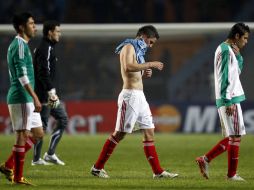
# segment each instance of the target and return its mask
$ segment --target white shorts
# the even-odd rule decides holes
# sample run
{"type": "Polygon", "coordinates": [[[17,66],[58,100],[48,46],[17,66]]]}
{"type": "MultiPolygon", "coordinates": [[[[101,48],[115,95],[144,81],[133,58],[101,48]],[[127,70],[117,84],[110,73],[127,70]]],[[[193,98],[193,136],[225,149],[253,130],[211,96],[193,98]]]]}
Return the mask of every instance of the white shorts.
{"type": "Polygon", "coordinates": [[[243,119],[242,110],[240,105],[239,103],[234,105],[234,111],[232,116],[228,116],[226,113],[226,109],[225,106],[220,107],[218,110],[219,115],[222,129],[222,132],[223,136],[227,137],[233,135],[245,135],[246,133],[243,119]]]}
{"type": "Polygon", "coordinates": [[[118,131],[122,132],[131,133],[133,130],[135,125],[135,129],[146,129],[153,128],[155,127],[153,121],[151,111],[142,90],[135,90],[123,89],[119,95],[118,100],[118,110],[116,123],[115,130],[118,131]]]}
{"type": "Polygon", "coordinates": [[[12,124],[13,128],[14,131],[21,130],[30,130],[33,128],[42,127],[42,123],[40,113],[34,112],[34,110],[35,108],[33,103],[31,102],[32,103],[13,104],[9,104],[8,107],[12,124]]]}

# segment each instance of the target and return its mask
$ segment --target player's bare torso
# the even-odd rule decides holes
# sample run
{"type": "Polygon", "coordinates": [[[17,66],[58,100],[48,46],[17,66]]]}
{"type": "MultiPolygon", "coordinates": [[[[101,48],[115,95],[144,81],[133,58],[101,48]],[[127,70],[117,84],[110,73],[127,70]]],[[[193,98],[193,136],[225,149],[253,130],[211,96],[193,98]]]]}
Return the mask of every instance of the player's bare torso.
{"type": "Polygon", "coordinates": [[[131,71],[126,71],[126,65],[127,65],[126,61],[128,61],[132,64],[138,64],[136,60],[136,55],[134,49],[132,50],[134,51],[128,52],[128,55],[126,55],[126,52],[120,54],[120,58],[121,74],[123,81],[123,89],[130,89],[143,90],[143,86],[142,77],[141,71],[135,71],[129,72],[131,71]],[[126,56],[130,57],[127,59],[124,57],[126,56]]]}

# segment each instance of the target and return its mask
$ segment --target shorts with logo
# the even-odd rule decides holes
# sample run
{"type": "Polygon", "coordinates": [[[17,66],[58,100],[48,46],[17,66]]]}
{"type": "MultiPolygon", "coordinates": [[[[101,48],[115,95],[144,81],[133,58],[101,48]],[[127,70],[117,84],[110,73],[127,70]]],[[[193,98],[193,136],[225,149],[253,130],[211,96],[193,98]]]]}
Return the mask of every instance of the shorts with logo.
{"type": "Polygon", "coordinates": [[[116,124],[115,129],[117,131],[129,133],[133,133],[132,132],[135,126],[135,130],[142,129],[146,129],[155,128],[152,117],[151,111],[148,103],[142,90],[124,89],[123,89],[119,95],[118,100],[118,108],[116,124]]]}
{"type": "Polygon", "coordinates": [[[31,102],[27,103],[17,104],[9,104],[8,107],[12,124],[13,128],[14,131],[21,130],[30,130],[33,128],[42,127],[42,123],[40,113],[36,112],[34,112],[35,108],[33,103],[31,102]]]}
{"type": "Polygon", "coordinates": [[[228,116],[226,113],[226,107],[224,106],[220,107],[218,110],[219,115],[222,129],[222,132],[223,136],[227,137],[233,135],[245,135],[246,133],[243,118],[241,106],[238,102],[237,104],[234,104],[234,109],[233,114],[232,116],[228,116]]]}

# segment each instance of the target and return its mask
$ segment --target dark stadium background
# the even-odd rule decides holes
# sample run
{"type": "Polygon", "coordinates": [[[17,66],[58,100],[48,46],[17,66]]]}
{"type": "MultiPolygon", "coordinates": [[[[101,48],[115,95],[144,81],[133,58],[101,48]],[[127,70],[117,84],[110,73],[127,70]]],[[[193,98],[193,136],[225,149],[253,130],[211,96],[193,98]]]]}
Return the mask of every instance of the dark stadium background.
{"type": "MultiPolygon", "coordinates": [[[[161,60],[165,65],[163,72],[155,71],[152,79],[145,81],[145,94],[150,104],[158,126],[156,131],[165,132],[184,132],[211,133],[220,131],[216,110],[214,103],[213,81],[212,77],[213,71],[213,57],[216,46],[226,38],[226,33],[213,34],[199,33],[190,35],[179,35],[172,37],[162,37],[152,50],[148,52],[147,60],[161,60]]],[[[153,0],[108,0],[79,0],[22,0],[18,1],[11,0],[0,2],[0,24],[10,24],[13,13],[23,11],[29,11],[33,13],[36,19],[36,23],[41,24],[44,20],[51,19],[59,20],[63,24],[136,24],[140,26],[151,23],[173,24],[182,23],[232,23],[241,21],[252,22],[254,18],[254,0],[248,0],[153,0]]],[[[116,45],[126,37],[108,37],[91,38],[84,35],[80,37],[73,35],[65,36],[63,31],[62,39],[57,46],[58,60],[58,86],[60,97],[65,103],[70,116],[70,122],[67,131],[72,134],[77,133],[87,133],[108,132],[114,130],[117,97],[122,85],[119,70],[118,56],[114,52],[116,45]]],[[[249,132],[254,132],[254,113],[253,104],[254,100],[253,75],[254,66],[253,62],[254,58],[253,50],[254,46],[253,34],[252,33],[248,44],[242,52],[245,64],[241,80],[248,100],[243,105],[245,123],[249,132]]],[[[11,128],[5,101],[9,83],[6,58],[7,47],[13,37],[13,33],[0,31],[0,103],[0,133],[11,133],[11,128]]],[[[30,42],[31,51],[39,43],[40,35],[30,42]]],[[[49,125],[54,126],[54,122],[52,119],[49,125]]],[[[135,32],[129,37],[135,37],[135,32]]]]}

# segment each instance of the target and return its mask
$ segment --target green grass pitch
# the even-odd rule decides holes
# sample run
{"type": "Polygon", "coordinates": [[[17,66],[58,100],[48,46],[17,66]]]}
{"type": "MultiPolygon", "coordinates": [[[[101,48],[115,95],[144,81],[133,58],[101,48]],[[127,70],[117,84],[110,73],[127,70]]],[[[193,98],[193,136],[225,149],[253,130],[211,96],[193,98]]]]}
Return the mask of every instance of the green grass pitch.
{"type": "MultiPolygon", "coordinates": [[[[246,179],[246,182],[228,182],[225,177],[227,172],[227,156],[225,153],[213,161],[210,165],[210,179],[207,180],[200,176],[199,170],[195,162],[195,157],[203,154],[207,151],[221,138],[220,134],[206,135],[202,134],[198,135],[193,135],[173,134],[169,135],[163,134],[156,134],[155,139],[157,150],[162,166],[170,171],[179,173],[179,177],[173,180],[167,179],[153,180],[151,168],[146,160],[143,152],[142,139],[142,134],[130,134],[117,147],[105,167],[105,169],[111,177],[110,179],[101,179],[91,176],[90,169],[97,158],[104,143],[108,135],[94,135],[96,136],[84,135],[72,136],[64,135],[61,142],[58,147],[57,154],[66,162],[66,166],[31,166],[31,151],[27,154],[26,159],[24,176],[38,186],[36,187],[12,185],[0,174],[0,190],[22,189],[51,190],[86,190],[91,189],[95,190],[134,189],[144,190],[151,189],[158,189],[197,190],[202,189],[207,190],[214,189],[231,190],[235,189],[239,190],[254,189],[254,139],[252,135],[247,135],[242,139],[238,172],[242,177],[246,179]]],[[[14,141],[14,136],[10,135],[8,136],[0,135],[0,162],[4,162],[9,154],[14,141]]],[[[49,141],[49,136],[46,136],[42,154],[44,154],[49,141]]]]}

